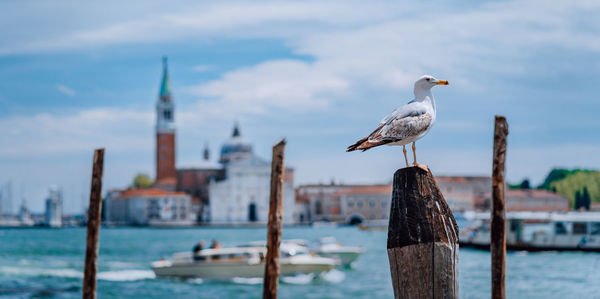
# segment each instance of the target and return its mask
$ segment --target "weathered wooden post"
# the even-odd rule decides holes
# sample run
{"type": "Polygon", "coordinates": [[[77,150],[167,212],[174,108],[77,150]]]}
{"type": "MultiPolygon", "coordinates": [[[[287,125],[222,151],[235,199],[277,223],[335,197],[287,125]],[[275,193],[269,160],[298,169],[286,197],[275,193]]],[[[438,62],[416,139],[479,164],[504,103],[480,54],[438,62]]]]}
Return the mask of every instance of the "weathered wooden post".
{"type": "Polygon", "coordinates": [[[101,197],[102,181],[104,148],[94,150],[93,168],[91,184],[91,188],[87,222],[87,236],[86,247],[85,264],[83,284],[83,299],[96,299],[96,282],[97,262],[98,252],[99,230],[100,225],[102,204],[101,197]]]}
{"type": "Polygon", "coordinates": [[[411,167],[397,170],[394,176],[392,200],[389,223],[387,247],[395,298],[458,298],[458,227],[450,209],[430,172],[419,167],[411,167]]]}
{"type": "Polygon", "coordinates": [[[269,299],[273,299],[277,298],[277,292],[280,268],[279,262],[280,254],[279,250],[281,240],[282,218],[283,193],[284,175],[284,153],[286,141],[284,137],[273,146],[271,177],[271,183],[270,200],[268,224],[267,247],[267,253],[265,267],[263,291],[263,298],[269,299]]]}
{"type": "Polygon", "coordinates": [[[492,192],[493,207],[491,214],[491,240],[490,240],[492,279],[492,298],[497,299],[502,299],[506,298],[505,285],[505,270],[506,248],[505,225],[506,221],[505,212],[504,192],[505,184],[504,178],[508,127],[505,117],[501,116],[495,116],[495,123],[493,153],[492,192]]]}

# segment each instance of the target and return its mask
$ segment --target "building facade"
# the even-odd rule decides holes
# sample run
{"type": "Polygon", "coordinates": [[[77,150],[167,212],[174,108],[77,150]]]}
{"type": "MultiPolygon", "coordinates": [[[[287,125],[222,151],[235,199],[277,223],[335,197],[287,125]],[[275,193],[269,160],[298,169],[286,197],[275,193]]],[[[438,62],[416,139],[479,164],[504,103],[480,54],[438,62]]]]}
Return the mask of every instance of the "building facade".
{"type": "MultiPolygon", "coordinates": [[[[220,180],[215,179],[210,181],[209,190],[210,212],[209,216],[211,224],[222,225],[263,224],[268,221],[268,215],[270,195],[271,175],[271,163],[264,160],[254,155],[251,143],[245,142],[240,133],[239,127],[236,123],[231,139],[222,146],[220,160],[224,170],[224,178],[220,180]]],[[[283,209],[282,222],[288,224],[293,223],[294,198],[293,179],[293,169],[286,168],[284,177],[283,196],[283,209]]]]}
{"type": "Polygon", "coordinates": [[[165,187],[174,186],[176,178],[175,161],[176,156],[175,149],[175,127],[174,116],[175,118],[174,103],[172,97],[167,68],[167,58],[163,57],[163,72],[159,95],[159,99],[156,108],[156,114],[157,118],[156,127],[156,184],[165,187]]]}
{"type": "Polygon", "coordinates": [[[357,224],[365,221],[380,220],[384,220],[389,218],[391,202],[392,184],[386,185],[372,185],[356,186],[339,192],[342,213],[345,218],[345,222],[351,224],[357,224]]]}
{"type": "Polygon", "coordinates": [[[52,186],[49,190],[48,198],[46,199],[45,206],[45,218],[44,225],[51,227],[62,227],[62,191],[58,187],[52,186]]]}
{"type": "MultiPolygon", "coordinates": [[[[518,211],[554,212],[567,212],[569,209],[569,199],[562,195],[545,190],[537,189],[509,189],[505,191],[505,208],[507,212],[518,211]]],[[[489,191],[478,204],[478,210],[482,210],[486,211],[491,209],[492,201],[491,194],[489,191]]]]}
{"type": "Polygon", "coordinates": [[[439,176],[435,178],[437,184],[453,212],[460,212],[476,210],[477,201],[483,197],[487,193],[491,191],[491,177],[481,176],[439,176]]]}
{"type": "Polygon", "coordinates": [[[192,200],[190,196],[182,192],[177,192],[167,191],[160,189],[129,189],[122,191],[114,191],[110,192],[105,200],[105,217],[107,224],[116,225],[164,226],[184,226],[193,225],[196,219],[192,209],[192,200]]]}
{"type": "Polygon", "coordinates": [[[299,186],[296,190],[295,207],[295,213],[294,217],[298,223],[308,223],[316,221],[335,222],[344,222],[346,217],[343,215],[338,192],[352,188],[352,185],[344,185],[332,183],[330,184],[312,184],[299,186]]]}
{"type": "MultiPolygon", "coordinates": [[[[371,220],[383,220],[388,219],[392,195],[392,184],[370,185],[342,185],[341,184],[316,184],[299,186],[296,190],[294,217],[298,223],[310,223],[316,221],[328,221],[353,224],[371,220]]],[[[446,200],[454,212],[462,212],[476,210],[478,201],[491,189],[491,178],[480,176],[443,176],[435,178],[438,185],[446,200]]]]}
{"type": "Polygon", "coordinates": [[[192,196],[196,215],[197,222],[202,223],[208,221],[210,213],[209,207],[210,205],[210,196],[209,189],[211,181],[219,181],[225,179],[225,171],[222,164],[214,162],[208,161],[208,155],[205,154],[205,158],[201,163],[177,169],[177,185],[176,190],[184,192],[192,196]]]}

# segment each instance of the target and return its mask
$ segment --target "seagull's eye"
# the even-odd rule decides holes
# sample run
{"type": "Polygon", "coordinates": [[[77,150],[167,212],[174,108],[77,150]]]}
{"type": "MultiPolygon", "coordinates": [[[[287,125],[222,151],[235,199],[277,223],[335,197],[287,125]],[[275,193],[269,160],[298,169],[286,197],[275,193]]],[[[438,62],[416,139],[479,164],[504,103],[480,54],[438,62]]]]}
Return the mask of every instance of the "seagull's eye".
{"type": "Polygon", "coordinates": [[[430,78],[426,78],[427,81],[430,81],[430,78]]]}

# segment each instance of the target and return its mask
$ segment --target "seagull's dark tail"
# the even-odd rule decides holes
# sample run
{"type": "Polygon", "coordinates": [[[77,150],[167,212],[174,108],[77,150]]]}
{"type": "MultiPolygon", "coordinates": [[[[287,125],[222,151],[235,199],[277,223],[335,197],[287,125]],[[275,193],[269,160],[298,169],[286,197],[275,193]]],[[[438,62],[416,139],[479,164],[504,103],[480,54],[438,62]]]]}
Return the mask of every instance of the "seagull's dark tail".
{"type": "Polygon", "coordinates": [[[388,141],[377,141],[373,142],[368,140],[368,137],[365,137],[354,144],[348,147],[346,151],[349,152],[357,150],[365,151],[371,148],[388,143],[390,142],[388,141]]]}
{"type": "MultiPolygon", "coordinates": [[[[356,150],[366,141],[367,141],[368,137],[366,137],[358,141],[354,144],[349,146],[348,147],[346,151],[347,152],[355,151],[356,150]]],[[[368,148],[366,149],[362,149],[362,151],[364,151],[368,149],[368,148]]]]}
{"type": "Polygon", "coordinates": [[[363,152],[371,148],[375,147],[393,142],[395,141],[393,140],[389,140],[369,141],[367,136],[347,148],[347,152],[350,152],[356,150],[362,150],[363,152]]]}

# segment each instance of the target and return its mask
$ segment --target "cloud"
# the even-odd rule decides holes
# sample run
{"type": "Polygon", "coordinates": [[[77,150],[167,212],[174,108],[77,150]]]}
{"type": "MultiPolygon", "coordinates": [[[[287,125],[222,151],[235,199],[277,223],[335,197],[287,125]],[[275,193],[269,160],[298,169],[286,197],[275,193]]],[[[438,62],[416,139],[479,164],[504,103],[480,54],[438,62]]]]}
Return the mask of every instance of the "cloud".
{"type": "MultiPolygon", "coordinates": [[[[113,16],[114,12],[107,14],[115,20],[107,24],[94,17],[98,10],[91,6],[72,6],[55,11],[57,19],[61,15],[69,16],[74,13],[88,16],[94,23],[88,24],[85,17],[78,18],[79,22],[55,24],[55,19],[45,20],[47,27],[44,31],[51,31],[53,36],[33,34],[28,30],[22,39],[14,38],[20,34],[6,33],[9,44],[1,44],[0,54],[32,53],[50,51],[65,51],[122,44],[145,43],[179,40],[201,35],[224,38],[231,37],[282,37],[296,30],[300,23],[314,27],[315,23],[338,25],[350,24],[376,16],[390,15],[390,11],[383,6],[367,5],[357,1],[351,6],[338,2],[324,3],[316,1],[302,3],[262,1],[250,3],[236,2],[219,5],[209,4],[199,5],[194,2],[183,3],[176,8],[164,9],[158,12],[154,11],[141,15],[130,7],[122,7],[126,17],[113,16]],[[331,17],[334,10],[336,17],[331,17]],[[58,25],[59,29],[51,30],[58,25]],[[361,10],[356,10],[358,5],[361,10]]],[[[21,19],[8,17],[7,26],[12,22],[21,23],[21,19]]],[[[34,15],[28,17],[34,20],[34,15]]]]}
{"type": "Polygon", "coordinates": [[[186,88],[188,93],[202,97],[215,98],[219,100],[218,104],[236,112],[255,113],[259,114],[264,113],[271,108],[289,108],[307,110],[327,106],[330,102],[328,95],[343,93],[348,87],[348,83],[340,77],[326,72],[310,63],[292,60],[276,60],[263,63],[253,67],[239,69],[225,74],[221,79],[212,81],[208,83],[186,88]]]}
{"type": "Polygon", "coordinates": [[[76,95],[76,91],[66,86],[61,84],[57,84],[56,87],[59,92],[65,95],[72,97],[76,95]]]}
{"type": "Polygon", "coordinates": [[[43,113],[32,115],[19,115],[0,118],[0,127],[6,128],[0,132],[0,157],[33,157],[88,150],[98,147],[105,147],[124,152],[135,150],[146,149],[152,142],[153,111],[143,111],[108,108],[95,108],[86,110],[77,111],[67,114],[57,114],[43,113]]]}
{"type": "MultiPolygon", "coordinates": [[[[600,50],[600,41],[594,37],[600,32],[599,26],[590,23],[584,31],[578,15],[588,11],[600,12],[599,6],[589,2],[576,3],[562,2],[549,6],[537,1],[490,3],[461,8],[449,14],[447,8],[429,8],[425,6],[398,5],[396,13],[372,14],[373,8],[360,18],[349,13],[344,8],[341,16],[324,10],[326,6],[311,4],[300,6],[259,4],[265,11],[245,15],[237,13],[245,7],[233,5],[211,17],[213,22],[219,24],[227,17],[237,16],[236,21],[227,25],[215,25],[226,36],[233,31],[242,36],[260,37],[277,36],[283,39],[295,54],[311,57],[311,62],[288,60],[272,60],[230,71],[213,81],[188,87],[187,91],[201,98],[212,98],[211,106],[236,107],[241,112],[264,113],[278,107],[297,108],[306,111],[321,108],[337,101],[345,101],[367,91],[371,97],[381,97],[387,93],[410,89],[415,79],[424,74],[431,74],[448,79],[464,93],[495,94],[509,90],[507,84],[499,83],[497,79],[503,77],[528,77],[534,72],[538,78],[547,78],[563,71],[573,71],[573,64],[556,64],[548,71],[547,57],[538,57],[535,53],[550,52],[552,56],[567,50],[573,53],[594,53],[600,50]],[[232,29],[239,26],[248,29],[241,32],[232,29]],[[316,31],[314,22],[328,23],[319,25],[316,31]],[[423,20],[423,10],[427,10],[427,18],[423,20]],[[262,28],[257,34],[254,28],[262,28]]],[[[171,15],[169,19],[173,22],[208,35],[208,21],[196,16],[171,15]]],[[[350,5],[357,12],[365,7],[353,1],[350,5]]],[[[385,4],[380,4],[378,8],[390,8],[385,4]]],[[[365,109],[357,104],[354,109],[365,109]]]]}

